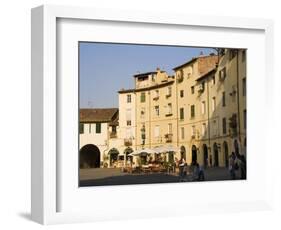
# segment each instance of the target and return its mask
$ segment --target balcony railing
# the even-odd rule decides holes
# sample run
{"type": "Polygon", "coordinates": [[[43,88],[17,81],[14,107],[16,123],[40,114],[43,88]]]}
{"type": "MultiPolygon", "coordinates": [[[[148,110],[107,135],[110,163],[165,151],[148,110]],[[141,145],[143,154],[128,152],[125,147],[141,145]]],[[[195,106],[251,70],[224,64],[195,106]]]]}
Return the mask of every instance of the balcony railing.
{"type": "Polygon", "coordinates": [[[117,138],[117,133],[115,132],[111,132],[110,134],[110,138],[117,138]]]}
{"type": "Polygon", "coordinates": [[[171,143],[172,141],[173,134],[165,134],[166,143],[171,143]]]}
{"type": "Polygon", "coordinates": [[[124,139],[124,145],[127,146],[132,146],[132,139],[130,138],[128,139],[124,139]]]}

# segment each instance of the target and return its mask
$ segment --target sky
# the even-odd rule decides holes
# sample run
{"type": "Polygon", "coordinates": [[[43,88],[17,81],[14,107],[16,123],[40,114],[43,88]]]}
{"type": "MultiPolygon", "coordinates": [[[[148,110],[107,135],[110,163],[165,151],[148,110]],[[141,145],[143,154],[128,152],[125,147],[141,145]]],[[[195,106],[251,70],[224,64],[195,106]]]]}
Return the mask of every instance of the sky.
{"type": "Polygon", "coordinates": [[[174,75],[173,68],[184,63],[197,56],[202,52],[206,55],[215,51],[213,49],[203,48],[184,47],[174,46],[146,45],[123,44],[84,42],[79,42],[79,60],[80,108],[109,108],[118,107],[118,91],[123,88],[126,89],[134,88],[134,79],[133,75],[139,73],[155,71],[157,67],[165,71],[170,75],[174,75]]]}

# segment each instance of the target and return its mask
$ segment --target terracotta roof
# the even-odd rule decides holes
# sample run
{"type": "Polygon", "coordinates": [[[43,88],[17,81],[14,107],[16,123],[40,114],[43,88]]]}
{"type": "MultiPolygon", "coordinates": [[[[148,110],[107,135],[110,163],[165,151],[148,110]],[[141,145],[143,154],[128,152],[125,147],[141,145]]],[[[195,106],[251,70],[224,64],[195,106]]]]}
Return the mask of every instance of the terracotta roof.
{"type": "Polygon", "coordinates": [[[188,61],[180,65],[173,68],[173,70],[176,70],[188,65],[189,65],[194,62],[198,60],[201,60],[213,58],[217,58],[219,56],[215,55],[205,55],[207,56],[202,56],[194,57],[188,61]]]}
{"type": "Polygon", "coordinates": [[[132,89],[123,89],[117,92],[120,94],[125,93],[132,93],[144,91],[151,90],[163,87],[169,85],[173,84],[176,81],[172,80],[169,80],[171,81],[168,81],[164,83],[154,85],[142,88],[132,89]]]}
{"type": "Polygon", "coordinates": [[[116,117],[118,117],[118,108],[84,108],[80,109],[80,122],[111,122],[116,121],[116,117]]]}
{"type": "Polygon", "coordinates": [[[215,68],[212,68],[208,71],[197,78],[196,81],[199,81],[207,77],[211,74],[216,72],[217,68],[218,67],[213,67],[215,68]]]}
{"type": "Polygon", "coordinates": [[[147,76],[151,74],[155,74],[158,73],[154,71],[152,72],[141,73],[133,75],[135,77],[142,77],[147,76]]]}

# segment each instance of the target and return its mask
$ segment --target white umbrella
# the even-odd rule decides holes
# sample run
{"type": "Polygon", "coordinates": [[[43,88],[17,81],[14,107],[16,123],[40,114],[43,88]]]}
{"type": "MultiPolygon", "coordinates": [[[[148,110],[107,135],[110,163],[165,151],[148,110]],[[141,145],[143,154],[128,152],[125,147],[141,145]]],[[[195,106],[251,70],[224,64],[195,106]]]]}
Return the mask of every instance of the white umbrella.
{"type": "Polygon", "coordinates": [[[146,148],[144,149],[140,149],[133,152],[128,155],[131,156],[146,155],[156,153],[155,150],[150,149],[146,148]]]}
{"type": "Polygon", "coordinates": [[[179,148],[177,147],[171,146],[173,145],[167,145],[169,146],[164,146],[156,147],[154,150],[158,153],[173,152],[178,152],[179,150],[179,148]]]}
{"type": "Polygon", "coordinates": [[[160,147],[155,147],[154,150],[157,154],[166,152],[166,151],[163,146],[158,146],[160,147]]]}
{"type": "Polygon", "coordinates": [[[177,147],[175,147],[171,145],[167,146],[166,145],[164,149],[168,152],[177,152],[181,150],[177,147]]]}

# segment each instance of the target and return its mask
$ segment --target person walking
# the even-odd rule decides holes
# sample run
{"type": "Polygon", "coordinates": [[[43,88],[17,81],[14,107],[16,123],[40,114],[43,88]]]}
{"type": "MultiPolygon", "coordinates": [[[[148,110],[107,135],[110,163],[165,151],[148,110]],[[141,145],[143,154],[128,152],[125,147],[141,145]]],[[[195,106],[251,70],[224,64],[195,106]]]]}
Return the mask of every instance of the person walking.
{"type": "Polygon", "coordinates": [[[185,161],[184,157],[182,156],[179,162],[179,173],[180,181],[183,181],[184,177],[184,167],[186,162],[185,161]]]}
{"type": "Polygon", "coordinates": [[[229,159],[229,167],[230,177],[233,181],[234,180],[236,179],[235,168],[236,160],[235,162],[236,157],[234,153],[235,152],[232,152],[229,159]]]}
{"type": "Polygon", "coordinates": [[[210,155],[209,160],[210,167],[214,166],[212,164],[212,155],[210,155]]]}

